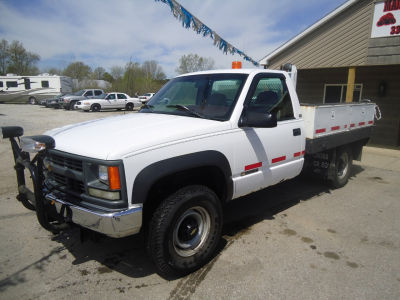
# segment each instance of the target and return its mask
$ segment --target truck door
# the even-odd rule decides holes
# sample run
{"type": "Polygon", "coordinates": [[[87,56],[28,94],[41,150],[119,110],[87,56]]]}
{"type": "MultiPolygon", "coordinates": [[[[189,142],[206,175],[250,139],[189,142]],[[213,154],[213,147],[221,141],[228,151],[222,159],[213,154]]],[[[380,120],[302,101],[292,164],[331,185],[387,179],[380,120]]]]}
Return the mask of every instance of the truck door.
{"type": "Polygon", "coordinates": [[[277,119],[277,126],[272,128],[257,128],[247,127],[241,128],[239,142],[235,147],[235,173],[234,177],[235,185],[235,198],[280,182],[298,175],[300,172],[303,164],[304,148],[304,134],[303,121],[295,117],[293,107],[292,100],[286,84],[285,78],[282,74],[265,73],[256,75],[247,95],[242,115],[247,110],[253,110],[269,112],[276,115],[277,119]]]}

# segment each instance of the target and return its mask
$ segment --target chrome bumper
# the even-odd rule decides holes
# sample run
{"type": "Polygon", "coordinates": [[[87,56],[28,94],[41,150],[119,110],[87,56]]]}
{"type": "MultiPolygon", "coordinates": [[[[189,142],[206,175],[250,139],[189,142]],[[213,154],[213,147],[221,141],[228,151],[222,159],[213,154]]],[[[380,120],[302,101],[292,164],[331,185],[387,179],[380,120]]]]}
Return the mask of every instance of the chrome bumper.
{"type": "Polygon", "coordinates": [[[51,193],[44,197],[49,201],[54,201],[58,213],[62,212],[61,208],[63,205],[69,208],[71,213],[71,221],[76,224],[89,229],[106,235],[111,237],[118,238],[132,235],[139,232],[142,225],[142,206],[141,204],[129,209],[111,213],[98,213],[82,207],[77,206],[59,199],[55,195],[51,193]]]}

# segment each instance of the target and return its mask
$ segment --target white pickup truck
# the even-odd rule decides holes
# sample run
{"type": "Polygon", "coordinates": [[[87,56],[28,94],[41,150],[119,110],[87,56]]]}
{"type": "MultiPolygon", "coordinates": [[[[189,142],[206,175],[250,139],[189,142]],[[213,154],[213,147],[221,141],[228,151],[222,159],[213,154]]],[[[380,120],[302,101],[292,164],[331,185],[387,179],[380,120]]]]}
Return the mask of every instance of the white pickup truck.
{"type": "Polygon", "coordinates": [[[132,110],[135,108],[140,108],[142,104],[138,98],[132,98],[128,95],[124,93],[119,93],[114,92],[110,93],[104,93],[99,96],[95,97],[91,99],[80,100],[75,104],[74,108],[80,110],[97,112],[101,110],[116,109],[121,109],[132,110]]]}
{"type": "Polygon", "coordinates": [[[350,175],[353,159],[360,159],[363,146],[368,142],[374,122],[374,103],[361,103],[300,106],[290,74],[284,71],[239,69],[207,71],[183,75],[170,80],[138,113],[75,124],[52,130],[42,135],[21,138],[19,145],[15,138],[23,135],[23,128],[15,126],[2,127],[3,137],[10,139],[15,159],[19,193],[18,199],[29,208],[35,209],[40,225],[54,233],[74,224],[116,238],[132,235],[142,231],[145,235],[149,255],[161,275],[169,278],[197,270],[212,258],[220,239],[223,222],[223,205],[231,200],[297,176],[304,168],[321,175],[337,187],[345,185],[350,175]],[[23,173],[25,167],[30,170],[34,184],[34,192],[27,191],[23,173]],[[38,152],[31,162],[28,152],[38,152]]]}

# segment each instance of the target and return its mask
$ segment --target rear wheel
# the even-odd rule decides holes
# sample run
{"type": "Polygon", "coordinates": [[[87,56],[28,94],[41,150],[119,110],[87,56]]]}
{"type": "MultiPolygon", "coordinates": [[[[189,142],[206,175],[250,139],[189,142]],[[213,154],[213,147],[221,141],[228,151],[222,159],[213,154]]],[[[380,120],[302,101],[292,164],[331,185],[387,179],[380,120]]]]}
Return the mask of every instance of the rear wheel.
{"type": "Polygon", "coordinates": [[[134,106],[133,105],[132,103],[127,103],[126,106],[126,110],[131,111],[132,111],[134,106]]]}
{"type": "Polygon", "coordinates": [[[29,104],[33,105],[37,103],[37,101],[35,97],[30,97],[29,100],[29,104]]]}
{"type": "Polygon", "coordinates": [[[91,110],[94,112],[99,112],[101,110],[101,106],[98,104],[94,104],[91,106],[91,110]]]}
{"type": "Polygon", "coordinates": [[[164,200],[159,206],[154,213],[150,223],[147,244],[148,252],[156,267],[160,275],[171,279],[194,271],[202,266],[212,258],[220,239],[222,226],[222,211],[220,201],[214,192],[205,186],[192,185],[181,189],[164,200]]]}
{"type": "Polygon", "coordinates": [[[347,184],[349,178],[351,174],[352,166],[352,154],[350,149],[346,148],[341,148],[337,150],[336,157],[334,172],[334,173],[331,180],[331,185],[336,188],[338,188],[342,187],[347,184]]]}

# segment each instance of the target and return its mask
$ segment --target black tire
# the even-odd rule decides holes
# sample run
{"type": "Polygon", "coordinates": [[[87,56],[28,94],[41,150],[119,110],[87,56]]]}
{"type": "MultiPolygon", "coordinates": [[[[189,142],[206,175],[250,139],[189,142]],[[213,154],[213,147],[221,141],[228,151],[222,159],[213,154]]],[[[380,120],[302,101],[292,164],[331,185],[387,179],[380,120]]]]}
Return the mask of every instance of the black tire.
{"type": "Polygon", "coordinates": [[[347,184],[347,183],[352,171],[352,159],[353,159],[351,150],[347,148],[339,148],[337,151],[335,164],[334,173],[331,180],[330,181],[331,185],[335,188],[339,188],[342,187],[347,184]]]}
{"type": "Polygon", "coordinates": [[[126,106],[126,110],[131,111],[133,110],[134,106],[132,103],[127,103],[126,106]]]}
{"type": "Polygon", "coordinates": [[[78,101],[71,101],[69,105],[69,110],[75,110],[75,108],[74,107],[77,102],[78,101]]]}
{"type": "Polygon", "coordinates": [[[94,104],[91,106],[91,110],[94,112],[99,112],[101,110],[101,106],[98,104],[94,104]]]}
{"type": "Polygon", "coordinates": [[[29,100],[29,104],[33,105],[38,103],[37,102],[37,101],[35,97],[30,97],[29,100]]]}
{"type": "Polygon", "coordinates": [[[214,192],[205,186],[194,185],[182,188],[164,200],[155,211],[151,220],[148,231],[147,240],[147,249],[148,253],[155,265],[159,274],[168,279],[172,279],[194,271],[198,269],[209,261],[213,256],[221,237],[222,223],[223,225],[221,204],[218,198],[214,192]]]}

